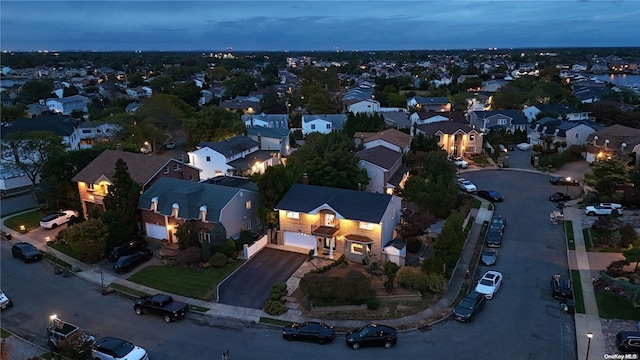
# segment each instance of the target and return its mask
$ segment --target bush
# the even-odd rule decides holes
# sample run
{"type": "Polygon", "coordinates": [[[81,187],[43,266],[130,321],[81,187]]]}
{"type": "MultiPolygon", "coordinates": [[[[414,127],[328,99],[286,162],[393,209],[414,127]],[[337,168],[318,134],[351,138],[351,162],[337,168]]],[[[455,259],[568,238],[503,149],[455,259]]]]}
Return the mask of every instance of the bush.
{"type": "Polygon", "coordinates": [[[340,304],[353,304],[355,305],[363,303],[374,294],[370,280],[367,276],[357,271],[352,271],[341,277],[335,276],[327,276],[319,273],[309,272],[300,280],[300,290],[307,295],[310,299],[321,303],[340,304]]]}
{"type": "Polygon", "coordinates": [[[373,297],[366,300],[367,308],[369,310],[377,310],[380,306],[380,301],[377,297],[373,297]]]}
{"type": "Polygon", "coordinates": [[[267,314],[276,316],[284,313],[288,310],[287,309],[282,302],[279,301],[269,300],[265,303],[264,310],[267,314]]]}
{"type": "Polygon", "coordinates": [[[446,288],[447,284],[446,280],[443,276],[435,274],[427,274],[426,277],[426,283],[429,290],[430,291],[434,293],[439,293],[437,294],[443,293],[446,288]]]}
{"type": "Polygon", "coordinates": [[[407,251],[413,254],[418,253],[422,247],[422,243],[418,238],[414,237],[411,237],[406,239],[406,241],[407,251]]]}
{"type": "Polygon", "coordinates": [[[620,234],[620,240],[618,246],[624,248],[628,248],[630,244],[633,244],[637,240],[638,236],[635,229],[632,225],[627,223],[618,230],[620,234]]]}
{"type": "Polygon", "coordinates": [[[220,245],[215,247],[215,251],[219,253],[222,253],[228,257],[231,258],[235,259],[237,256],[236,248],[236,244],[234,240],[232,239],[228,239],[225,241],[220,245]]]}
{"type": "Polygon", "coordinates": [[[282,282],[280,282],[272,285],[272,287],[270,295],[270,299],[273,300],[281,300],[282,297],[287,295],[288,292],[286,283],[282,282]]]}
{"type": "Polygon", "coordinates": [[[424,295],[429,289],[428,284],[427,275],[420,270],[416,268],[410,267],[401,267],[397,273],[397,279],[399,284],[404,287],[410,289],[419,291],[424,295]]]}
{"type": "Polygon", "coordinates": [[[220,268],[225,266],[227,263],[227,256],[224,254],[219,252],[215,252],[211,257],[209,261],[209,262],[212,266],[220,268]]]}

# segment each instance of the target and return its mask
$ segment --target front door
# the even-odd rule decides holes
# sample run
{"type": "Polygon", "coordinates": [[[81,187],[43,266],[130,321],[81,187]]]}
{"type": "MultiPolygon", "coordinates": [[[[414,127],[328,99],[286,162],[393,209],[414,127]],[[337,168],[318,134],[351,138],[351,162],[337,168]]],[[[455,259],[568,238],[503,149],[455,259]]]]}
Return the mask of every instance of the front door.
{"type": "MultiPolygon", "coordinates": [[[[325,249],[329,249],[331,246],[332,238],[324,238],[324,247],[325,249]]],[[[333,250],[335,250],[335,241],[333,244],[333,250]]]]}

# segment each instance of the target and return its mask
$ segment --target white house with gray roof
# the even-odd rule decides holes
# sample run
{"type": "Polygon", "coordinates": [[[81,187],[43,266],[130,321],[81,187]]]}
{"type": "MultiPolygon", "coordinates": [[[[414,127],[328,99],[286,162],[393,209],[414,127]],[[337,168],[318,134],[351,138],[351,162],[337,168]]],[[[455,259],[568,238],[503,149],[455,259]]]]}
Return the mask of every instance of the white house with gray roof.
{"type": "Polygon", "coordinates": [[[343,127],[347,120],[347,114],[315,114],[311,115],[302,115],[302,130],[304,135],[314,132],[319,132],[325,134],[327,134],[333,131],[339,131],[343,129],[343,127]]]}
{"type": "Polygon", "coordinates": [[[246,124],[244,125],[248,127],[258,126],[266,128],[283,129],[289,129],[288,120],[288,114],[268,114],[262,113],[260,114],[246,114],[241,116],[242,121],[246,124]]]}
{"type": "Polygon", "coordinates": [[[72,112],[77,111],[87,112],[90,101],[87,97],[80,95],[74,95],[69,97],[57,98],[52,98],[46,99],[45,103],[48,106],[49,110],[55,113],[65,115],[70,115],[72,112]]]}

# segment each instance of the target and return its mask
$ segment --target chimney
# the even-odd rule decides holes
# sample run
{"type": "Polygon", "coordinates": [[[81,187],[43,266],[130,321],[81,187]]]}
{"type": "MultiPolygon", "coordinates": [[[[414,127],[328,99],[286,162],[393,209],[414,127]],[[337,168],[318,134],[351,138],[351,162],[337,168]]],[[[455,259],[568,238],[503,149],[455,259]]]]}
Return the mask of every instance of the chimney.
{"type": "Polygon", "coordinates": [[[364,134],[361,134],[360,137],[360,145],[363,146],[364,146],[364,134]]]}
{"type": "Polygon", "coordinates": [[[308,185],[306,184],[308,184],[308,177],[307,173],[304,173],[302,179],[302,184],[308,185]]]}
{"type": "Polygon", "coordinates": [[[119,151],[123,151],[123,147],[121,143],[118,143],[116,146],[116,150],[119,151]]]}

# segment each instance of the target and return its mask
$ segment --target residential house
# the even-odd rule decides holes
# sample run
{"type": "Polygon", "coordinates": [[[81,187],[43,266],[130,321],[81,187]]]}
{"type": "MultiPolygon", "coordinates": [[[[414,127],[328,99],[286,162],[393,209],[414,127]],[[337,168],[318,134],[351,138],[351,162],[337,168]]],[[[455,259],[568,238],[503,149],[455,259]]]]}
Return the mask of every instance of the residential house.
{"type": "Polygon", "coordinates": [[[364,168],[367,172],[369,180],[366,190],[370,192],[392,194],[396,193],[398,189],[402,189],[409,175],[409,168],[403,165],[402,161],[403,157],[403,153],[391,149],[383,145],[379,145],[358,151],[357,154],[360,158],[359,163],[360,168],[364,168]]]}
{"type": "Polygon", "coordinates": [[[382,115],[387,126],[392,127],[398,129],[411,129],[411,123],[409,118],[409,114],[406,112],[405,108],[404,111],[385,111],[381,112],[382,115]]]}
{"type": "Polygon", "coordinates": [[[286,157],[290,154],[289,135],[291,131],[287,128],[273,128],[258,126],[249,126],[247,129],[247,136],[252,140],[256,141],[259,145],[259,150],[267,151],[273,154],[277,157],[286,157]]]}
{"type": "Polygon", "coordinates": [[[545,117],[536,121],[530,125],[529,138],[531,144],[543,144],[547,142],[551,143],[566,142],[566,146],[560,148],[563,150],[573,145],[584,146],[589,135],[604,128],[604,126],[589,120],[573,121],[561,120],[549,117],[545,117]]]}
{"type": "Polygon", "coordinates": [[[522,114],[522,112],[518,110],[497,110],[493,111],[469,111],[466,116],[469,124],[473,127],[479,129],[484,132],[494,129],[498,130],[501,129],[506,129],[507,131],[524,130],[528,129],[529,121],[522,114]]]}
{"type": "Polygon", "coordinates": [[[610,91],[607,87],[605,83],[601,81],[594,81],[589,80],[585,81],[579,81],[572,84],[573,95],[577,97],[583,104],[596,102],[602,98],[602,96],[610,91]]]}
{"type": "MultiPolygon", "coordinates": [[[[359,85],[351,88],[346,91],[345,95],[341,99],[343,111],[348,112],[350,107],[354,104],[358,103],[365,100],[373,100],[373,89],[374,85],[367,83],[360,83],[359,85]]],[[[366,108],[366,104],[363,103],[364,107],[366,108]]],[[[359,106],[358,108],[362,108],[363,106],[359,106]]],[[[379,102],[378,105],[379,108],[379,102]]]]}
{"type": "Polygon", "coordinates": [[[366,149],[372,148],[378,146],[383,146],[405,155],[409,150],[412,136],[396,129],[387,129],[379,132],[356,132],[353,136],[356,146],[361,146],[366,149]]]}
{"type": "Polygon", "coordinates": [[[109,141],[115,137],[120,129],[120,126],[115,124],[104,123],[82,122],[75,128],[73,133],[69,138],[70,142],[69,147],[73,150],[77,150],[90,148],[98,142],[105,142],[109,141]]]}
{"type": "Polygon", "coordinates": [[[304,135],[314,132],[319,132],[325,134],[327,134],[333,131],[341,131],[347,120],[347,114],[315,114],[313,115],[302,115],[302,130],[304,135]]]}
{"type": "Polygon", "coordinates": [[[143,192],[160,178],[167,177],[194,182],[200,182],[199,169],[172,158],[161,156],[127,152],[118,147],[119,150],[105,150],[90,163],[77,173],[71,180],[77,184],[83,211],[86,218],[92,209],[104,210],[104,198],[109,192],[109,188],[113,183],[113,177],[115,173],[117,159],[122,159],[127,165],[128,171],[132,179],[141,186],[143,192]]]}
{"type": "Polygon", "coordinates": [[[146,91],[141,87],[137,87],[133,88],[129,88],[125,89],[126,93],[131,99],[135,99],[138,100],[143,98],[148,97],[148,95],[146,91]]]}
{"type": "Polygon", "coordinates": [[[143,105],[142,104],[137,102],[132,102],[134,103],[129,103],[125,108],[126,113],[132,114],[135,113],[141,109],[143,105]]]}
{"type": "Polygon", "coordinates": [[[440,112],[451,111],[452,107],[451,103],[447,97],[427,97],[415,96],[407,100],[407,108],[416,108],[417,110],[434,111],[440,112]]]}
{"type": "Polygon", "coordinates": [[[250,127],[257,126],[267,128],[289,129],[288,120],[288,114],[268,114],[262,113],[260,114],[246,114],[241,116],[242,121],[245,123],[245,126],[250,127]]]}
{"type": "Polygon", "coordinates": [[[372,114],[380,111],[380,102],[376,100],[370,99],[364,99],[366,100],[361,100],[352,104],[348,106],[348,112],[351,112],[355,114],[360,113],[365,113],[372,114]]]}
{"type": "Polygon", "coordinates": [[[266,167],[271,166],[277,163],[277,159],[272,156],[269,152],[260,150],[260,143],[250,138],[243,135],[238,135],[234,137],[220,142],[202,142],[197,145],[197,149],[188,153],[190,164],[202,170],[201,178],[206,179],[229,174],[234,172],[247,173],[262,173],[266,167]]]}
{"type": "Polygon", "coordinates": [[[45,103],[49,108],[49,110],[55,113],[65,115],[69,115],[75,111],[87,112],[90,101],[87,97],[80,95],[73,95],[73,96],[58,98],[52,98],[46,99],[45,103]]]}
{"type": "Polygon", "coordinates": [[[259,107],[259,101],[249,100],[229,100],[227,101],[220,101],[219,107],[224,109],[230,111],[240,112],[244,114],[253,114],[259,107]]]}
{"type": "Polygon", "coordinates": [[[19,118],[10,123],[3,124],[2,131],[3,138],[10,134],[15,132],[26,133],[33,131],[47,131],[62,138],[62,144],[72,148],[72,137],[78,122],[77,120],[69,116],[55,115],[49,115],[47,116],[41,116],[33,118],[19,118]]]}
{"type": "Polygon", "coordinates": [[[26,112],[28,116],[32,118],[40,116],[44,113],[48,112],[49,111],[49,107],[44,103],[44,100],[40,100],[40,102],[33,103],[27,105],[27,109],[26,112]]]}
{"type": "Polygon", "coordinates": [[[470,156],[481,152],[483,144],[483,133],[477,129],[470,126],[453,121],[437,121],[439,122],[428,123],[414,126],[414,135],[423,134],[427,136],[435,136],[438,140],[438,145],[447,152],[450,156],[470,156]]]}
{"type": "Polygon", "coordinates": [[[279,212],[279,229],[277,243],[313,251],[314,255],[327,256],[332,259],[344,254],[348,260],[359,262],[368,257],[383,263],[387,260],[383,249],[396,238],[394,227],[400,222],[401,198],[391,195],[309,185],[305,184],[294,184],[274,209],[279,212]]]}
{"type": "Polygon", "coordinates": [[[206,243],[211,242],[210,232],[216,223],[221,223],[224,227],[228,237],[236,237],[243,230],[254,230],[259,224],[256,210],[258,203],[258,192],[242,187],[227,186],[202,182],[198,183],[177,179],[164,177],[159,179],[148,188],[140,197],[138,203],[147,236],[154,239],[165,240],[169,243],[178,243],[175,233],[179,225],[189,222],[195,224],[198,231],[200,241],[206,243]]]}
{"type": "Polygon", "coordinates": [[[443,121],[452,121],[463,124],[469,124],[464,113],[459,111],[439,112],[431,112],[422,110],[414,113],[410,115],[410,119],[411,125],[418,125],[443,121]]]}
{"type": "Polygon", "coordinates": [[[537,116],[542,113],[543,114],[550,117],[561,117],[569,121],[590,120],[590,111],[579,110],[567,104],[539,104],[527,107],[521,111],[530,123],[536,120],[537,116]]]}
{"type": "Polygon", "coordinates": [[[634,154],[637,163],[640,152],[640,129],[633,128],[617,124],[612,125],[588,135],[585,146],[586,155],[585,158],[588,163],[603,159],[609,158],[615,155],[622,156],[630,156],[634,154]]]}

